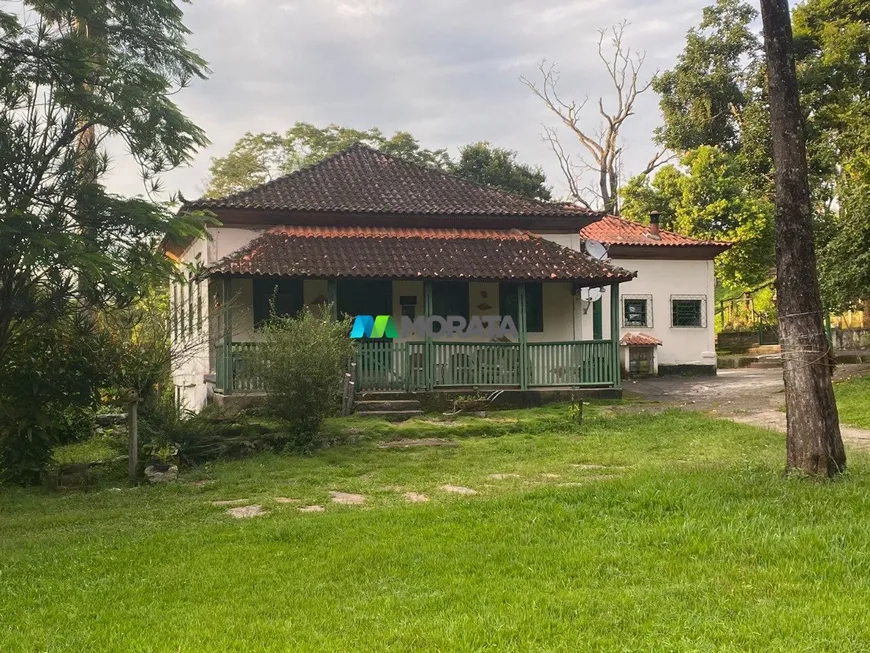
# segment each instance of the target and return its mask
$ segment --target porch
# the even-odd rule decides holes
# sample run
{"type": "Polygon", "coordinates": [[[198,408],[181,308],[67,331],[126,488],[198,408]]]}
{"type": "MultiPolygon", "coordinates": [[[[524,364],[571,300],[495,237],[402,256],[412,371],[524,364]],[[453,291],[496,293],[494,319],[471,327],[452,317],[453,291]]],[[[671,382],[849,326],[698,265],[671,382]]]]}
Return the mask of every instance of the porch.
{"type": "MultiPolygon", "coordinates": [[[[586,341],[538,343],[490,342],[482,343],[426,341],[412,342],[388,341],[359,341],[356,351],[356,389],[361,392],[399,390],[411,392],[466,388],[471,389],[612,388],[620,388],[620,370],[618,351],[611,340],[590,340],[586,341]]],[[[217,346],[216,392],[226,395],[237,393],[262,393],[264,389],[255,365],[250,363],[257,346],[253,341],[217,346]]]]}

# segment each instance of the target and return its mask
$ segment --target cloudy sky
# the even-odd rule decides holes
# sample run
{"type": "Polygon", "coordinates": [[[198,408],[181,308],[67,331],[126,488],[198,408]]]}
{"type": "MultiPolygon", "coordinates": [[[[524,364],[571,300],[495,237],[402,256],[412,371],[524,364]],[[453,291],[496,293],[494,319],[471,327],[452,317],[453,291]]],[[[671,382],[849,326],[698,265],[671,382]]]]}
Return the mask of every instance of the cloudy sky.
{"type": "MultiPolygon", "coordinates": [[[[176,96],[183,110],[205,129],[213,145],[199,153],[191,167],[174,171],[165,177],[167,190],[180,190],[188,199],[202,193],[211,157],[224,155],[245,131],[282,131],[300,120],[323,126],[334,123],[362,129],[377,126],[387,133],[407,129],[429,148],[447,147],[454,156],[461,145],[482,139],[518,151],[521,160],[542,166],[559,195],[565,192],[556,160],[540,137],[542,123],[555,124],[543,106],[517,79],[522,75],[533,76],[542,58],[558,63],[563,73],[560,89],[567,98],[609,97],[609,80],[597,54],[597,30],[628,19],[627,43],[647,54],[645,77],[672,66],[682,48],[686,31],[699,21],[704,0],[198,0],[186,8],[186,23],[193,32],[189,44],[209,61],[212,76],[176,96]]],[[[653,152],[651,133],[660,120],[656,96],[650,91],[640,100],[625,132],[627,173],[643,165],[653,152]]],[[[132,167],[118,154],[110,184],[113,191],[136,194],[143,190],[132,167]]],[[[598,124],[591,104],[588,127],[598,124]]]]}

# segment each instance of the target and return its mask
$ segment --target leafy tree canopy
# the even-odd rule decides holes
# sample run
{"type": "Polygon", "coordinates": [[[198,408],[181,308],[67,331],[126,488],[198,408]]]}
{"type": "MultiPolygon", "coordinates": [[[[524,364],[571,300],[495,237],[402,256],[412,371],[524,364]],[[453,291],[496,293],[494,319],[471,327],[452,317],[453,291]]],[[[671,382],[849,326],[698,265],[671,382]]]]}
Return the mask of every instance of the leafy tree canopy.
{"type": "Polygon", "coordinates": [[[694,238],[732,241],[736,246],[716,259],[717,278],[727,286],[750,286],[767,279],[774,264],[773,239],[773,207],[771,201],[746,192],[744,184],[745,172],[738,157],[712,146],[702,146],[684,155],[679,166],[669,165],[664,167],[650,180],[639,177],[631,180],[624,190],[623,216],[643,222],[652,210],[660,211],[664,219],[663,226],[694,238]]]}
{"type": "Polygon", "coordinates": [[[308,123],[299,122],[282,134],[275,132],[244,135],[226,156],[212,159],[206,197],[223,197],[248,189],[322,160],[345,149],[357,141],[389,154],[411,161],[447,170],[451,161],[445,150],[426,150],[410,133],[398,131],[391,137],[387,137],[377,128],[362,131],[332,124],[322,129],[308,123]]]}
{"type": "Polygon", "coordinates": [[[480,183],[500,188],[531,199],[549,201],[552,197],[550,188],[546,184],[546,176],[541,169],[517,161],[517,153],[511,150],[495,147],[484,141],[461,147],[459,159],[451,164],[450,169],[455,175],[480,183]]]}
{"type": "Polygon", "coordinates": [[[193,151],[207,142],[204,134],[173,104],[173,95],[195,78],[205,78],[206,62],[187,48],[181,9],[172,0],[42,0],[24,2],[10,11],[0,10],[0,271],[0,378],[14,382],[0,384],[0,408],[15,407],[14,419],[0,422],[0,462],[18,461],[5,477],[31,481],[45,459],[44,448],[57,424],[49,417],[93,394],[103,372],[83,363],[74,385],[58,373],[67,358],[89,362],[86,355],[71,356],[70,351],[100,351],[100,347],[72,341],[93,334],[88,322],[97,307],[130,303],[146,279],[168,276],[171,268],[157,246],[163,239],[201,234],[202,219],[194,216],[175,217],[168,207],[142,198],[127,198],[109,193],[101,183],[110,162],[102,144],[110,138],[123,143],[153,191],[160,188],[160,174],[191,159],[193,151]],[[58,345],[39,347],[40,341],[58,345]]]}

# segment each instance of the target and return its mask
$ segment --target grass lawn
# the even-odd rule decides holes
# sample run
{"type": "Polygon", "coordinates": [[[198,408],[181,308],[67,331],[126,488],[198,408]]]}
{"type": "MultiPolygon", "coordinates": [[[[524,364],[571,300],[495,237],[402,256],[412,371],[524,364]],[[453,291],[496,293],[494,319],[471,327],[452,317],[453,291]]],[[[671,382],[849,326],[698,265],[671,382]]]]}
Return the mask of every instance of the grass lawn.
{"type": "Polygon", "coordinates": [[[777,434],[685,412],[614,415],[606,405],[589,410],[584,428],[572,429],[565,407],[499,414],[492,420],[466,419],[455,425],[419,423],[397,427],[357,420],[332,421],[328,428],[362,437],[359,442],[300,457],[268,455],[192,469],[181,484],[64,494],[5,489],[0,497],[0,651],[515,651],[650,650],[783,651],[865,650],[870,638],[870,458],[851,451],[849,475],[831,484],[783,478],[784,438],[777,434]],[[455,437],[460,446],[382,450],[370,439],[423,434],[427,437],[455,437]],[[209,501],[245,498],[270,510],[267,516],[235,521],[209,501]],[[365,506],[330,505],[330,490],[365,494],[365,506]],[[290,497],[325,506],[323,514],[306,514],[274,498],[290,497]],[[476,496],[452,495],[440,489],[445,483],[477,489],[476,496]],[[428,495],[430,502],[409,504],[402,496],[408,490],[428,495]]]}
{"type": "Polygon", "coordinates": [[[835,390],[840,418],[843,423],[863,428],[870,429],[870,375],[861,377],[857,377],[835,384],[835,390]]]}

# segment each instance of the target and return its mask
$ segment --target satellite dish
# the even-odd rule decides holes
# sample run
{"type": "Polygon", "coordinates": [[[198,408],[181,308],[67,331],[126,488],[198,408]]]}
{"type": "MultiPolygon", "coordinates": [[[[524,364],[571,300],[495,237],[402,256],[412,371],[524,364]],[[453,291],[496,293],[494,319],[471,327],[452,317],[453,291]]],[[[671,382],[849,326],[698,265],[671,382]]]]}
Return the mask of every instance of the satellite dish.
{"type": "Polygon", "coordinates": [[[608,258],[608,253],[606,247],[601,242],[594,240],[590,240],[586,239],[584,246],[587,254],[591,257],[597,260],[604,260],[608,258]]]}
{"type": "Polygon", "coordinates": [[[592,303],[596,302],[602,297],[603,293],[602,288],[583,288],[580,293],[580,297],[583,302],[592,303]]]}

